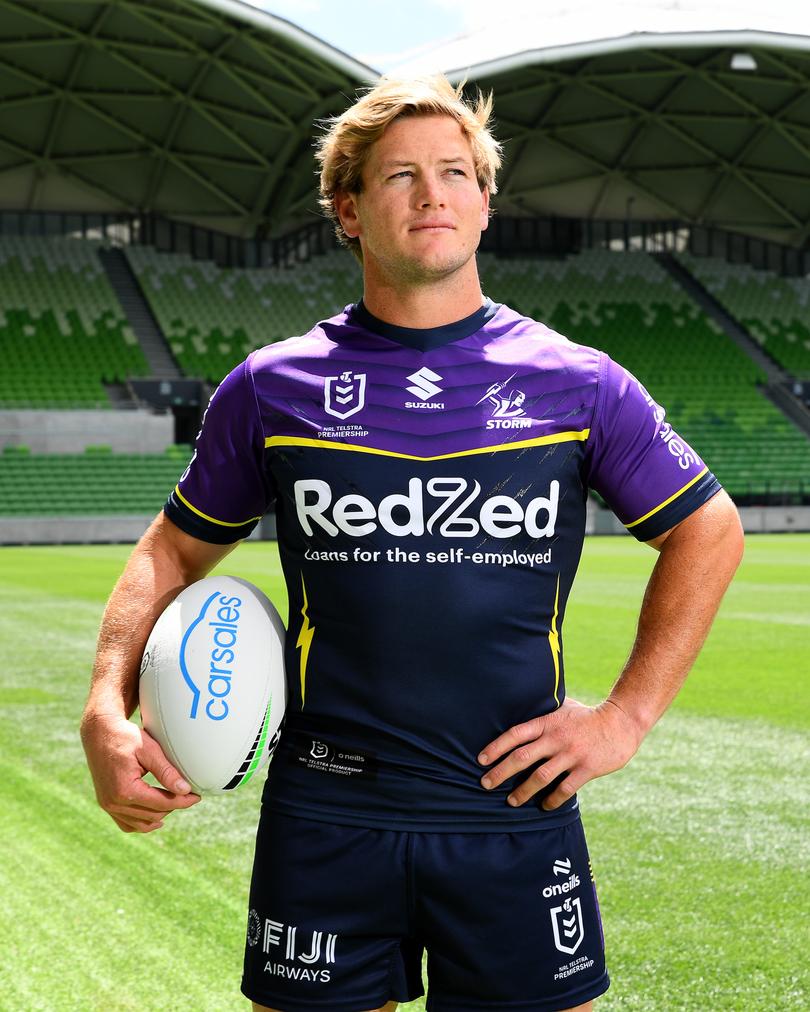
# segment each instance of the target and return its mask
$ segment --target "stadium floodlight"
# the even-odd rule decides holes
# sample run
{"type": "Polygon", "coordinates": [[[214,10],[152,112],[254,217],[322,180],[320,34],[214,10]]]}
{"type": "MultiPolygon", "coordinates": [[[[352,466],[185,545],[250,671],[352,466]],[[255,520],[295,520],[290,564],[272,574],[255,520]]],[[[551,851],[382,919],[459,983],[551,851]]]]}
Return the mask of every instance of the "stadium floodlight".
{"type": "Polygon", "coordinates": [[[736,52],[731,56],[730,66],[732,70],[739,71],[756,71],[758,67],[756,60],[752,54],[745,52],[736,52]]]}

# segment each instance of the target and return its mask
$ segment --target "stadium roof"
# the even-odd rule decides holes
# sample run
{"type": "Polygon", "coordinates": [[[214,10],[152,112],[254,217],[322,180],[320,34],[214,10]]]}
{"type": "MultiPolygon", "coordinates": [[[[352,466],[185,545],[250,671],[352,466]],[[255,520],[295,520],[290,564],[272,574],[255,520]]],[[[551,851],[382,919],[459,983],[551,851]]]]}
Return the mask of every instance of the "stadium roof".
{"type": "Polygon", "coordinates": [[[810,234],[810,5],[780,1],[755,6],[745,0],[667,0],[657,3],[616,0],[609,5],[573,0],[553,10],[539,5],[516,22],[494,17],[485,30],[444,43],[397,72],[445,71],[455,81],[465,78],[495,92],[495,113],[507,153],[496,204],[502,214],[549,215],[638,220],[671,219],[716,225],[802,247],[810,234]]]}
{"type": "MultiPolygon", "coordinates": [[[[562,4],[528,2],[518,23],[493,14],[486,30],[445,43],[399,71],[438,69],[495,90],[498,133],[505,140],[506,158],[496,205],[502,215],[559,215],[626,220],[674,219],[723,227],[801,247],[810,235],[810,4],[780,0],[753,7],[753,0],[612,0],[570,0],[562,4]]],[[[20,210],[152,211],[245,236],[283,233],[312,218],[315,207],[312,150],[313,120],[341,111],[358,85],[376,80],[377,72],[281,19],[237,0],[0,0],[0,208],[20,210]]]]}
{"type": "Polygon", "coordinates": [[[59,0],[0,0],[0,208],[20,210],[153,211],[242,235],[293,225],[313,203],[312,121],[340,111],[359,83],[377,78],[376,72],[282,19],[235,0],[59,0]]]}

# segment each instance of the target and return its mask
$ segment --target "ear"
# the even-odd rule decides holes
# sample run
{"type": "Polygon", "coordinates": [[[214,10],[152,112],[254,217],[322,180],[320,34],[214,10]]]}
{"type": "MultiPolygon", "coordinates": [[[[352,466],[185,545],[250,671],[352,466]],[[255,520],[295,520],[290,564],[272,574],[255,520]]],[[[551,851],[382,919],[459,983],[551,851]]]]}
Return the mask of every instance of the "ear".
{"type": "Polygon", "coordinates": [[[358,238],[362,231],[358,212],[356,194],[341,191],[337,191],[334,198],[334,206],[344,232],[350,238],[358,238]]]}
{"type": "Polygon", "coordinates": [[[488,187],[484,187],[481,192],[481,213],[480,222],[481,230],[483,231],[487,229],[489,222],[489,216],[490,196],[488,187]]]}

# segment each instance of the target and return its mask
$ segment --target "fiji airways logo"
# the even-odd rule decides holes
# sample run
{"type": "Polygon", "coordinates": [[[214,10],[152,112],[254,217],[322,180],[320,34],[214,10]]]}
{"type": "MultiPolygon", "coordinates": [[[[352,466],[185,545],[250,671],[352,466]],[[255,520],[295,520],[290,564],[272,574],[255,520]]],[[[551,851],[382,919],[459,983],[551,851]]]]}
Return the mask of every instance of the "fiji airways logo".
{"type": "Polygon", "coordinates": [[[336,948],[339,934],[315,929],[299,932],[298,926],[261,917],[255,909],[251,909],[248,922],[247,941],[250,948],[258,948],[269,958],[262,968],[264,972],[271,975],[296,980],[304,980],[317,983],[329,983],[331,978],[331,968],[336,962],[336,948]]]}
{"type": "Polygon", "coordinates": [[[346,370],[338,376],[325,377],[324,398],[324,408],[327,413],[341,419],[345,419],[359,412],[365,406],[366,374],[353,374],[351,370],[346,370]]]}
{"type": "Polygon", "coordinates": [[[205,714],[210,720],[221,721],[228,717],[229,707],[227,698],[231,691],[237,653],[241,600],[238,596],[227,597],[215,591],[203,604],[198,614],[185,631],[182,638],[179,655],[179,663],[182,676],[192,694],[189,718],[193,720],[197,718],[202,691],[193,680],[188,668],[187,657],[192,649],[199,649],[200,639],[208,658],[208,679],[206,690],[208,698],[204,707],[205,714]]]}
{"type": "Polygon", "coordinates": [[[433,397],[442,392],[442,388],[436,384],[444,378],[427,367],[424,367],[406,378],[413,384],[405,389],[419,399],[419,402],[406,401],[406,407],[414,409],[444,409],[444,403],[430,402],[433,397]]]}
{"type": "Polygon", "coordinates": [[[488,419],[486,425],[486,429],[503,429],[526,428],[532,426],[532,420],[525,417],[523,406],[525,402],[525,392],[513,388],[506,393],[508,386],[517,374],[513,373],[507,380],[492,384],[481,398],[476,402],[477,406],[488,400],[492,407],[492,418],[488,419]]]}

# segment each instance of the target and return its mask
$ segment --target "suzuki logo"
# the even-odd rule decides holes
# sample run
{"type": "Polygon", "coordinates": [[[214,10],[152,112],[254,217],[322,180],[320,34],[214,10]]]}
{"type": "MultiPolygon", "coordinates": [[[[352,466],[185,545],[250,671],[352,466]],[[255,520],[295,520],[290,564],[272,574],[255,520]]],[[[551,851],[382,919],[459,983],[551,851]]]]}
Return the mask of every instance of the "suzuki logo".
{"type": "Polygon", "coordinates": [[[438,394],[442,392],[442,388],[435,384],[441,379],[442,381],[443,377],[426,367],[424,367],[406,378],[415,385],[406,388],[408,392],[419,398],[421,401],[426,401],[438,394]]]}
{"type": "Polygon", "coordinates": [[[366,374],[354,374],[349,369],[338,376],[325,378],[324,399],[324,408],[327,413],[341,419],[345,419],[358,412],[364,407],[365,400],[366,374]]]}

